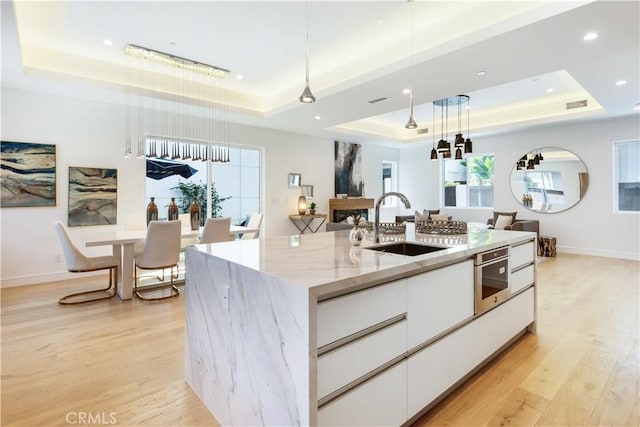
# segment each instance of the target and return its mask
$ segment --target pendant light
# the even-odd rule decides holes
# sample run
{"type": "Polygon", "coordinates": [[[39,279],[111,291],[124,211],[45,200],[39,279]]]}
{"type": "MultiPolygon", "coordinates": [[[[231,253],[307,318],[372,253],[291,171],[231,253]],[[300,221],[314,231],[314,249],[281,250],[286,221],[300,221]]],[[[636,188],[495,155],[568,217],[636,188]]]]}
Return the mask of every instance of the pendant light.
{"type": "Polygon", "coordinates": [[[413,55],[413,29],[412,31],[413,23],[413,0],[407,0],[410,4],[410,72],[410,113],[409,118],[407,122],[404,127],[407,129],[416,129],[418,126],[414,118],[413,90],[413,73],[412,69],[413,55]]]}
{"type": "Polygon", "coordinates": [[[467,101],[468,102],[467,109],[467,138],[464,143],[464,153],[467,154],[472,153],[472,142],[470,138],[469,118],[470,110],[470,99],[468,96],[467,101]]]}
{"type": "Polygon", "coordinates": [[[306,23],[307,27],[306,38],[306,74],[305,87],[302,93],[299,98],[299,101],[303,103],[314,103],[316,100],[315,96],[312,93],[310,88],[309,67],[309,49],[308,16],[308,11],[309,5],[307,0],[306,9],[306,23]]]}
{"type": "MultiPolygon", "coordinates": [[[[457,148],[462,148],[464,145],[464,141],[465,143],[463,136],[461,132],[461,111],[463,100],[463,95],[458,95],[457,97],[458,115],[457,113],[458,125],[458,132],[455,136],[454,146],[457,148]]],[[[456,158],[458,158],[457,156],[456,154],[456,158]]]]}
{"type": "Polygon", "coordinates": [[[447,149],[448,144],[446,140],[444,138],[444,104],[445,100],[441,100],[439,101],[434,101],[434,104],[436,104],[440,106],[441,112],[441,138],[439,141],[436,149],[438,153],[444,153],[447,149]]]}
{"type": "Polygon", "coordinates": [[[435,103],[433,103],[432,106],[432,111],[433,115],[432,122],[432,149],[430,155],[430,159],[433,161],[438,159],[437,150],[436,152],[435,145],[435,103]]]}

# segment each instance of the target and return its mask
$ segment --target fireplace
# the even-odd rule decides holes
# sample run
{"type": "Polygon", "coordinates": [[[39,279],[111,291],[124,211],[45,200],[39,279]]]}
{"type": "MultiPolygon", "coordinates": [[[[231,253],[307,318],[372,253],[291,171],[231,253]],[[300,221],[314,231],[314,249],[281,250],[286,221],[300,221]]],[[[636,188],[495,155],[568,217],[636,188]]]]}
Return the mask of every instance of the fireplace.
{"type": "Polygon", "coordinates": [[[360,213],[363,218],[368,219],[368,209],[374,208],[374,199],[358,198],[347,198],[345,199],[329,199],[329,218],[331,222],[341,222],[353,213],[360,213]]]}

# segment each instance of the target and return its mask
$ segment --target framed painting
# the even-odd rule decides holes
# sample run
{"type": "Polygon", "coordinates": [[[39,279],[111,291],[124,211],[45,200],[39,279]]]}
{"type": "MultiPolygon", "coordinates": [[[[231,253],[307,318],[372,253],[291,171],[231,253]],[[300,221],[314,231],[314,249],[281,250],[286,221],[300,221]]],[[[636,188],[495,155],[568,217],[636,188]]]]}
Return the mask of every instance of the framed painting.
{"type": "Polygon", "coordinates": [[[288,178],[288,184],[289,188],[299,188],[301,184],[301,174],[299,173],[289,173],[288,178]]]}
{"type": "Polygon", "coordinates": [[[335,195],[344,194],[357,197],[362,196],[363,188],[362,166],[361,153],[361,145],[357,144],[335,141],[335,195]]]}
{"type": "Polygon", "coordinates": [[[0,141],[0,207],[23,207],[56,206],[56,146],[51,144],[43,144],[5,141],[0,141]]]}
{"type": "Polygon", "coordinates": [[[313,185],[301,185],[301,195],[305,196],[307,198],[313,198],[313,185]]]}
{"type": "Polygon", "coordinates": [[[117,169],[111,169],[80,167],[69,167],[68,226],[78,226],[109,225],[117,223],[117,169]]]}

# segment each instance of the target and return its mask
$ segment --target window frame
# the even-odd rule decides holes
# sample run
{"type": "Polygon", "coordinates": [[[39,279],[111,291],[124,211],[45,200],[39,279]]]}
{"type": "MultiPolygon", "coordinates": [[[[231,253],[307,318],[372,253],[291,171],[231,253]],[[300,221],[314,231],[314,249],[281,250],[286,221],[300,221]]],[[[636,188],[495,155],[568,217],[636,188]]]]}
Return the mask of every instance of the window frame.
{"type": "MultiPolygon", "coordinates": [[[[619,176],[620,178],[618,148],[620,145],[633,144],[638,144],[640,150],[640,140],[636,139],[632,139],[628,140],[613,141],[612,146],[612,193],[613,213],[618,214],[623,214],[640,215],[640,210],[620,210],[619,207],[619,176]]],[[[640,176],[637,182],[640,183],[640,176]]],[[[630,182],[636,182],[635,180],[630,182]]]]}
{"type": "MultiPolygon", "coordinates": [[[[470,198],[469,195],[469,171],[467,165],[465,168],[466,175],[465,188],[466,206],[453,206],[445,204],[445,185],[446,171],[445,162],[450,161],[461,161],[454,159],[448,159],[438,158],[440,175],[439,197],[440,207],[448,209],[462,209],[485,210],[490,210],[494,209],[493,202],[491,206],[470,206],[469,203],[470,198]]],[[[489,156],[493,157],[493,169],[491,178],[492,182],[491,187],[493,192],[495,189],[495,154],[490,152],[485,153],[469,154],[464,156],[462,160],[466,160],[475,157],[482,157],[489,156]]]]}

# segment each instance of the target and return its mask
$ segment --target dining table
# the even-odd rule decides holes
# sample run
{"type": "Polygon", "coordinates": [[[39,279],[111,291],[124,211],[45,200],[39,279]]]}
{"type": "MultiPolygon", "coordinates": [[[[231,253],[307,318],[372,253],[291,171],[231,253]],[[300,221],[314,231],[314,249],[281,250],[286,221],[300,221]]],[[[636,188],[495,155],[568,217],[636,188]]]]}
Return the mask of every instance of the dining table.
{"type": "MultiPolygon", "coordinates": [[[[118,274],[118,295],[121,300],[129,300],[132,298],[134,277],[134,244],[144,242],[146,235],[146,229],[141,230],[111,231],[97,233],[90,235],[85,238],[85,247],[112,246],[112,253],[116,258],[120,260],[120,266],[118,274]]],[[[235,236],[246,233],[254,233],[259,232],[259,228],[250,227],[235,225],[230,226],[229,234],[235,236]]],[[[182,228],[181,233],[181,238],[184,239],[196,238],[200,236],[203,226],[198,230],[193,230],[190,228],[182,228]]]]}

